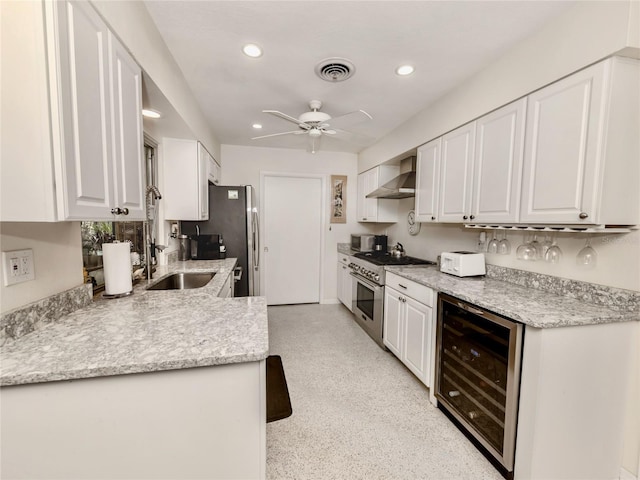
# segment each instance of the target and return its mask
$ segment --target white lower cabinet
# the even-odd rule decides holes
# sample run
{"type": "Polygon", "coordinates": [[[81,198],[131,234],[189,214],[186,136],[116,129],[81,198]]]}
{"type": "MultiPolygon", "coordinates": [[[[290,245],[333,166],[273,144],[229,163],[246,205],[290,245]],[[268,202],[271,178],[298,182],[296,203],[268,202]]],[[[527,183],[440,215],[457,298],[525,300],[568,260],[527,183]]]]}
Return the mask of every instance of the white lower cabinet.
{"type": "Polygon", "coordinates": [[[337,295],[340,302],[352,312],[352,300],[353,296],[352,289],[352,278],[348,266],[350,262],[350,255],[338,254],[339,260],[337,264],[337,295]]]}
{"type": "Polygon", "coordinates": [[[433,304],[434,292],[429,288],[391,273],[387,271],[384,304],[384,316],[383,339],[384,343],[391,352],[398,357],[413,374],[429,388],[431,385],[431,373],[433,362],[433,353],[434,313],[432,308],[433,304]]]}

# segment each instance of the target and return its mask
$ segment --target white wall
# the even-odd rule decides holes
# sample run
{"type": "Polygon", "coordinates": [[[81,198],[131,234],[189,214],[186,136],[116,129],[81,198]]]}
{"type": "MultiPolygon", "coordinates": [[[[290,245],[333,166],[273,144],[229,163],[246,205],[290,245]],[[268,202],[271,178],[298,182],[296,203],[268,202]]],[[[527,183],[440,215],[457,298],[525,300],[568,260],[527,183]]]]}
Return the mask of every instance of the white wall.
{"type": "Polygon", "coordinates": [[[3,281],[0,289],[0,307],[2,313],[83,284],[83,265],[80,226],[80,222],[34,223],[16,223],[2,222],[0,226],[0,248],[5,251],[28,249],[33,249],[34,261],[35,280],[5,287],[3,281]]]}
{"type": "MultiPolygon", "coordinates": [[[[383,228],[379,226],[370,226],[355,222],[356,214],[357,158],[355,154],[318,151],[314,155],[302,150],[235,146],[222,144],[221,150],[224,166],[222,170],[222,185],[249,184],[255,186],[257,200],[260,200],[260,172],[277,172],[333,175],[347,175],[347,224],[327,224],[325,230],[324,261],[324,276],[322,280],[323,294],[322,302],[330,302],[337,301],[337,243],[349,243],[351,233],[368,233],[383,228]]],[[[295,228],[294,221],[291,228],[295,228]]]]}

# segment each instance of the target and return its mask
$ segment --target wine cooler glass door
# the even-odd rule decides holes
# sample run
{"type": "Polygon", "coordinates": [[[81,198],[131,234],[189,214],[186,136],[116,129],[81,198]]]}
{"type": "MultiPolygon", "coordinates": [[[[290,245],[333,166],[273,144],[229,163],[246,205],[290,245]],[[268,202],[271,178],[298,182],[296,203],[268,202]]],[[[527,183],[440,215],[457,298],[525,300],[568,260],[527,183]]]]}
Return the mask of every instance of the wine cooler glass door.
{"type": "Polygon", "coordinates": [[[438,366],[436,392],[438,400],[507,470],[512,471],[514,455],[522,337],[522,325],[449,296],[441,294],[439,304],[438,337],[438,366]]]}

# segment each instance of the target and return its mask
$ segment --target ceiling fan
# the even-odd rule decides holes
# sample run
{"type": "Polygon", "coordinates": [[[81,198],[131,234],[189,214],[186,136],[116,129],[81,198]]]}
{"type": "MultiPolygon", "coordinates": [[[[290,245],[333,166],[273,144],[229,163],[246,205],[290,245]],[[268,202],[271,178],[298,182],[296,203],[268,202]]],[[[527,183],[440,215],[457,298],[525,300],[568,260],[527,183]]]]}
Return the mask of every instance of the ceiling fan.
{"type": "Polygon", "coordinates": [[[311,110],[302,114],[297,118],[275,110],[263,110],[263,113],[268,113],[288,121],[294,123],[298,126],[298,130],[294,130],[290,131],[253,137],[252,140],[291,134],[294,135],[308,135],[310,143],[310,150],[312,154],[319,150],[321,137],[327,135],[349,141],[355,139],[355,134],[335,127],[337,125],[344,124],[348,122],[353,123],[360,121],[369,120],[373,117],[363,110],[359,110],[351,112],[333,118],[329,114],[319,111],[322,106],[322,102],[318,100],[310,100],[309,105],[311,110]]]}

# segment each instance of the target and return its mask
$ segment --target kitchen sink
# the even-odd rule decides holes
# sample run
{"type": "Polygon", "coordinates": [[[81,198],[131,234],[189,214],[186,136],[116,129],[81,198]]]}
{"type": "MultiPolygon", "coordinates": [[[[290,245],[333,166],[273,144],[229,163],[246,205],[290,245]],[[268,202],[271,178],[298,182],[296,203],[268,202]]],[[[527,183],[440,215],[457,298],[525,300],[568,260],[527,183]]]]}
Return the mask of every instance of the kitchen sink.
{"type": "Polygon", "coordinates": [[[210,272],[206,272],[204,273],[174,273],[147,287],[147,290],[178,290],[200,288],[209,283],[216,273],[210,272]]]}

